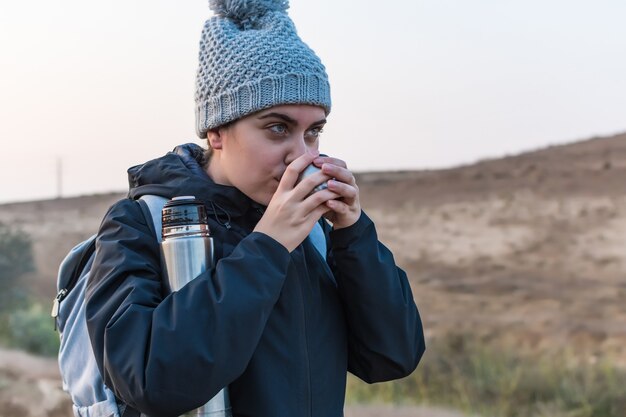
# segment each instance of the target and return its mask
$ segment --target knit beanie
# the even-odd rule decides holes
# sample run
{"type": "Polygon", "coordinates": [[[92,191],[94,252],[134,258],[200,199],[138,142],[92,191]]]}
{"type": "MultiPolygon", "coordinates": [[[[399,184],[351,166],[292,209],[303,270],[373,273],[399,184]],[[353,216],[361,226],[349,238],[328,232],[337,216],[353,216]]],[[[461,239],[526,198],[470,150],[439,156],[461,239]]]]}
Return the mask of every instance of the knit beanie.
{"type": "Polygon", "coordinates": [[[209,5],[215,15],[207,20],[204,26],[200,42],[199,61],[196,83],[196,130],[199,138],[206,138],[207,131],[263,109],[282,104],[308,104],[321,106],[328,115],[331,107],[330,88],[325,68],[318,57],[298,36],[294,24],[287,14],[288,0],[209,0],[209,5]]]}

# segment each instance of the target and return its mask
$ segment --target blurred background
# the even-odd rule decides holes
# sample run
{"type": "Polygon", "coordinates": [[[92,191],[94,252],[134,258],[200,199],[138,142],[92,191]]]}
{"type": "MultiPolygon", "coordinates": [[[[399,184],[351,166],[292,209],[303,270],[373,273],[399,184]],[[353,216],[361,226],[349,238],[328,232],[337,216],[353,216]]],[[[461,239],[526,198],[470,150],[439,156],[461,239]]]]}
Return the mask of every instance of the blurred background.
{"type": "MultiPolygon", "coordinates": [[[[408,272],[427,333],[428,350],[416,373],[402,381],[368,386],[353,378],[348,385],[346,416],[374,415],[439,417],[469,414],[480,416],[623,416],[626,412],[626,143],[626,54],[626,3],[615,1],[418,1],[389,3],[349,0],[340,2],[291,0],[290,14],[302,38],[318,53],[329,70],[334,107],[322,137],[322,151],[345,159],[358,176],[364,208],[376,222],[381,240],[393,250],[398,264],[408,272]]],[[[93,3],[69,0],[62,2],[0,2],[0,140],[3,148],[0,169],[0,416],[69,416],[67,397],[61,390],[55,359],[58,338],[49,315],[58,265],[70,247],[95,232],[108,206],[125,195],[127,167],[160,156],[181,142],[198,141],[194,134],[193,93],[199,35],[209,11],[206,1],[181,2],[149,1],[93,3]]]]}

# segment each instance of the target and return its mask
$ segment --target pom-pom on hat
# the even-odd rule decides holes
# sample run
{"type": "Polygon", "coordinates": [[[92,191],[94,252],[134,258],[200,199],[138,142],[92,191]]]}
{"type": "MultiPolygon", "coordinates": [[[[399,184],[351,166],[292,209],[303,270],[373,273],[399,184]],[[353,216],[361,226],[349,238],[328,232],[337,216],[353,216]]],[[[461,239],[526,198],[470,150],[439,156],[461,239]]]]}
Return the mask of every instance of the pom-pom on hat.
{"type": "Polygon", "coordinates": [[[282,104],[311,104],[323,107],[327,115],[331,109],[330,88],[325,68],[318,57],[298,36],[294,24],[285,11],[289,8],[288,0],[209,0],[209,6],[216,14],[205,22],[200,42],[199,61],[196,83],[196,128],[199,138],[206,138],[207,131],[263,109],[282,104]]]}

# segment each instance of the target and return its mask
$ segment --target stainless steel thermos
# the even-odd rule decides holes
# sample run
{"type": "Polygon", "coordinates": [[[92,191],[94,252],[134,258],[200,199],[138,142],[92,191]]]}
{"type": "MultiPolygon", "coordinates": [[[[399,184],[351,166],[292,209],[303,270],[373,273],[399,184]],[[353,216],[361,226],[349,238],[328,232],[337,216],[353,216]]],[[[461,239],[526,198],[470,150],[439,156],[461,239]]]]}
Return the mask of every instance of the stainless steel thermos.
{"type": "MultiPolygon", "coordinates": [[[[214,251],[213,240],[210,234],[205,206],[193,196],[182,196],[174,198],[166,203],[162,210],[162,236],[161,249],[166,271],[167,278],[171,291],[177,291],[206,270],[214,266],[214,251]]],[[[199,417],[231,417],[232,415],[227,387],[226,387],[207,403],[196,410],[184,415],[187,416],[195,415],[199,417]]]]}

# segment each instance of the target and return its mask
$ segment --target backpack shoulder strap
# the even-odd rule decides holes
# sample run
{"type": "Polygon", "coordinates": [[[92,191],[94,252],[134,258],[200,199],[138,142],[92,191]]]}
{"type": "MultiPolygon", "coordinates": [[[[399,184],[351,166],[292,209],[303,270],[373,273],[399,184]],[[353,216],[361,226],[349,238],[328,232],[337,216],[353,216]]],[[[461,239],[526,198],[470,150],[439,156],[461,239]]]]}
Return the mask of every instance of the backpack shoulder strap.
{"type": "Polygon", "coordinates": [[[327,243],[325,233],[322,226],[321,222],[326,220],[323,219],[325,218],[321,218],[320,221],[315,224],[312,230],[309,235],[309,238],[311,242],[323,258],[326,259],[327,257],[327,243]]]}
{"type": "Polygon", "coordinates": [[[142,195],[138,201],[141,207],[146,220],[150,219],[152,220],[149,225],[153,227],[153,232],[159,243],[162,241],[161,228],[162,230],[162,208],[168,200],[167,198],[155,195],[142,195]]]}

